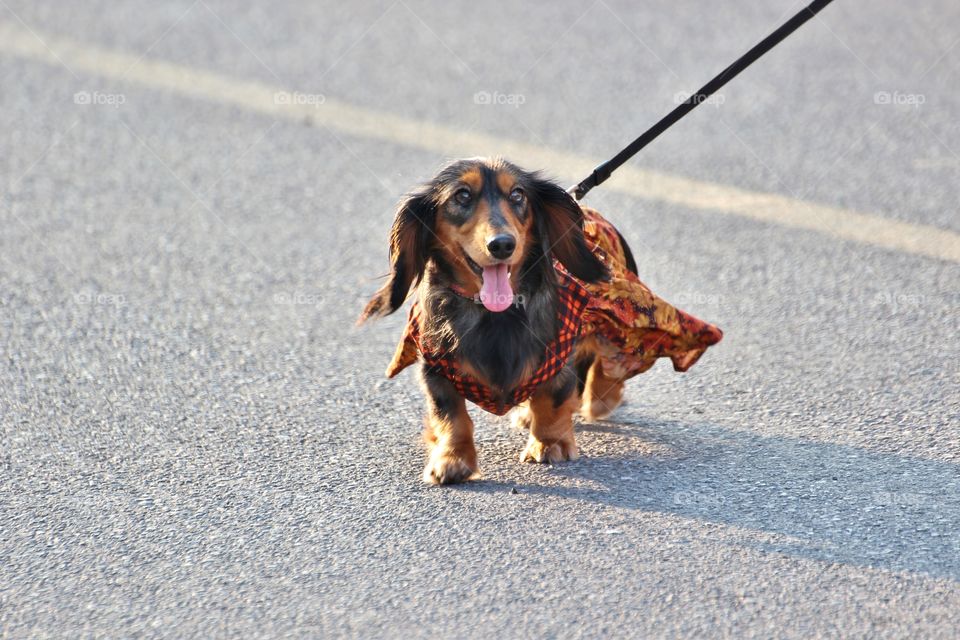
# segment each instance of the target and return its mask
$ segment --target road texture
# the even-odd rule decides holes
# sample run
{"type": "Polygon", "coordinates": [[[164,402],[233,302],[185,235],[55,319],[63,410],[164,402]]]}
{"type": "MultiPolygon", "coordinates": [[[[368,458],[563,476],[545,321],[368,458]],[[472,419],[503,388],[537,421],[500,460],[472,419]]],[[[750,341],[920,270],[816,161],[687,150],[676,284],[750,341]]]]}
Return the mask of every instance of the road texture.
{"type": "Polygon", "coordinates": [[[396,199],[450,157],[507,149],[514,161],[572,182],[629,140],[801,6],[784,0],[737,4],[696,1],[488,4],[410,0],[246,6],[217,0],[92,2],[0,0],[0,494],[0,637],[714,637],[956,637],[960,632],[960,263],[960,140],[958,4],[839,1],[665,135],[587,201],[618,224],[635,249],[641,275],[663,297],[724,329],[726,338],[685,375],[661,364],[629,384],[626,404],[607,421],[580,428],[581,461],[560,466],[523,465],[515,461],[526,437],[507,422],[474,410],[483,480],[444,489],[422,484],[421,399],[414,376],[381,377],[402,327],[402,314],[358,330],[352,323],[386,267],[386,237],[396,199]],[[286,91],[269,104],[249,98],[275,89],[286,91]],[[761,216],[740,195],[764,203],[761,216]]]}

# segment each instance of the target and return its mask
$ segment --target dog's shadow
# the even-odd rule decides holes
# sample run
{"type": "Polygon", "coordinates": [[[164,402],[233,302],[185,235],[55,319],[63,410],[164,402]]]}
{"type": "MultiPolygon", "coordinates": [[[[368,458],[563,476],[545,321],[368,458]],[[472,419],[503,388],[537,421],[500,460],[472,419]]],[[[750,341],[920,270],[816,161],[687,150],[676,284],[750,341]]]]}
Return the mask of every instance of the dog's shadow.
{"type": "Polygon", "coordinates": [[[517,487],[522,493],[594,502],[621,508],[667,513],[694,519],[746,528],[790,540],[752,543],[762,550],[828,562],[914,572],[960,581],[960,465],[830,443],[783,437],[773,437],[706,424],[693,424],[644,419],[577,426],[584,457],[572,464],[555,465],[549,472],[578,482],[521,483],[487,480],[463,486],[468,491],[493,492],[517,487]]]}

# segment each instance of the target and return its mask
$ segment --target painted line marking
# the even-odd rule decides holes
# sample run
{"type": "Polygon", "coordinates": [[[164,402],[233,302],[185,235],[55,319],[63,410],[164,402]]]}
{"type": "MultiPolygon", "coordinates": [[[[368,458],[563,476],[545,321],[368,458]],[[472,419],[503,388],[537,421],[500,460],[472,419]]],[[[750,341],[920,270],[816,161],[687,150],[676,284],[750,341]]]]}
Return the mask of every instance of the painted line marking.
{"type": "MultiPolygon", "coordinates": [[[[58,66],[68,59],[71,73],[84,72],[103,77],[299,122],[309,121],[339,133],[392,143],[452,157],[484,155],[503,155],[523,166],[549,168],[549,173],[575,181],[588,173],[600,160],[577,154],[408,118],[327,99],[321,105],[301,104],[277,97],[294,95],[292,91],[253,81],[235,79],[207,71],[82,44],[66,38],[28,31],[9,23],[0,23],[0,53],[58,66]]],[[[960,234],[954,231],[801,200],[777,194],[765,193],[624,165],[603,187],[643,199],[676,205],[700,211],[731,215],[785,227],[819,232],[824,235],[911,254],[960,263],[960,234]]]]}

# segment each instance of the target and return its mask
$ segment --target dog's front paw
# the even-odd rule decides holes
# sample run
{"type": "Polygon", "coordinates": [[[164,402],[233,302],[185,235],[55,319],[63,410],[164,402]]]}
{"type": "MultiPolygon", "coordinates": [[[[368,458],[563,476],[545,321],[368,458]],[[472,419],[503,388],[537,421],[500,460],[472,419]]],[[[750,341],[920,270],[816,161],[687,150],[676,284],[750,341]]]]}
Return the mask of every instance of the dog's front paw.
{"type": "Polygon", "coordinates": [[[576,460],[580,455],[572,432],[569,436],[549,443],[540,441],[531,435],[525,448],[520,455],[520,462],[555,463],[576,460]]]}
{"type": "Polygon", "coordinates": [[[466,481],[478,474],[477,466],[474,455],[472,460],[450,451],[435,450],[435,454],[431,455],[423,471],[423,480],[428,483],[437,484],[453,484],[466,481]]]}

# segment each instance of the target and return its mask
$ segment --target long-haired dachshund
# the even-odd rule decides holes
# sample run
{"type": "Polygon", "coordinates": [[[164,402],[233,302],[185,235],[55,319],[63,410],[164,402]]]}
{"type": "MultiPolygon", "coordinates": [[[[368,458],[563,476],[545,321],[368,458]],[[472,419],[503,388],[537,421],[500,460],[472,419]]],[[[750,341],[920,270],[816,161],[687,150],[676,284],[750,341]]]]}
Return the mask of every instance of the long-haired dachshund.
{"type": "Polygon", "coordinates": [[[423,476],[426,481],[443,484],[464,481],[479,472],[472,423],[466,407],[466,399],[499,416],[516,406],[514,421],[531,432],[520,460],[553,463],[578,458],[573,419],[577,411],[588,421],[604,417],[621,403],[625,379],[649,368],[658,357],[669,356],[678,370],[685,370],[721,335],[718,329],[664,303],[637,279],[635,261],[622,235],[595,211],[583,209],[561,186],[503,160],[478,158],[455,161],[399,204],[390,240],[391,275],[366,306],[360,321],[396,312],[415,286],[417,295],[403,337],[387,373],[391,376],[420,359],[423,387],[427,397],[426,439],[431,450],[423,476]]]}

